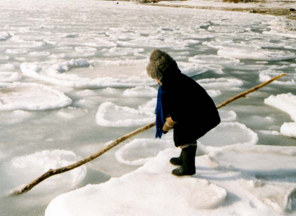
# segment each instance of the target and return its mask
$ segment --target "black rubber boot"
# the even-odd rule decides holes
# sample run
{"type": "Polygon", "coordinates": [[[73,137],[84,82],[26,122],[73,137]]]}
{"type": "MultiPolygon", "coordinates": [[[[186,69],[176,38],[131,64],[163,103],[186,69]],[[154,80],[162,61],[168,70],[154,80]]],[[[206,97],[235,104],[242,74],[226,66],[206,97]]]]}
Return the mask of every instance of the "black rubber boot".
{"type": "Polygon", "coordinates": [[[179,166],[183,165],[182,154],[183,150],[182,149],[180,156],[178,157],[174,157],[170,159],[170,163],[174,165],[179,166]]]}
{"type": "Polygon", "coordinates": [[[182,150],[182,159],[183,163],[180,167],[173,170],[172,173],[173,175],[180,176],[189,175],[193,175],[196,173],[195,164],[195,158],[197,146],[190,146],[183,149],[182,150]]]}

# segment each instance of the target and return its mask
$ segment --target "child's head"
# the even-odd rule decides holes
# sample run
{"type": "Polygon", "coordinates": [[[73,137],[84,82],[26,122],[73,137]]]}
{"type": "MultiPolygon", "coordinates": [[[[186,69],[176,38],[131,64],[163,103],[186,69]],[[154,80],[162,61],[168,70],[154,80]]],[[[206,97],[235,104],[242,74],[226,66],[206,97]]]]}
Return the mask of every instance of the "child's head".
{"type": "Polygon", "coordinates": [[[150,56],[150,61],[146,69],[147,70],[147,74],[152,78],[161,82],[166,73],[168,68],[174,63],[175,63],[174,59],[166,53],[160,50],[153,50],[150,56]]]}

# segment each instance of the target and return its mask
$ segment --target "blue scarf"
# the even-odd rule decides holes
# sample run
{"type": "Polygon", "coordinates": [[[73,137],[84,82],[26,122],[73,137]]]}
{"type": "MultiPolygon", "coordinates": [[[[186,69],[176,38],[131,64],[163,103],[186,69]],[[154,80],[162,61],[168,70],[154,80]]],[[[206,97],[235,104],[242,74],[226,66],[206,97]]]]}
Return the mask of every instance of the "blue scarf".
{"type": "Polygon", "coordinates": [[[161,138],[163,133],[163,131],[162,129],[164,125],[165,121],[163,113],[162,100],[163,94],[164,96],[164,92],[161,87],[160,85],[158,89],[157,99],[157,103],[155,111],[156,117],[156,131],[155,138],[161,138]]]}

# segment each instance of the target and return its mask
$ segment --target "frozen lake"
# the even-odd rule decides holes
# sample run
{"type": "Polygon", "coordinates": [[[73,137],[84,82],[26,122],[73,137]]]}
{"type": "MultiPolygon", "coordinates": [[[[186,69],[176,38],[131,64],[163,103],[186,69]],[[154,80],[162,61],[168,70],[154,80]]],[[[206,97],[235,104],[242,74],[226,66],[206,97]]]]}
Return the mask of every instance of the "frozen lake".
{"type": "Polygon", "coordinates": [[[188,208],[187,215],[281,215],[285,213],[295,215],[295,200],[296,176],[295,171],[296,139],[296,64],[295,57],[296,45],[295,22],[277,17],[231,12],[155,7],[121,2],[40,0],[42,1],[1,0],[0,5],[0,183],[0,216],[26,215],[35,216],[45,215],[49,216],[68,215],[99,215],[102,206],[94,207],[98,201],[104,207],[102,215],[116,215],[122,211],[129,215],[183,215],[177,207],[168,212],[154,212],[155,202],[163,199],[163,209],[170,209],[170,197],[178,196],[176,191],[165,191],[166,186],[182,185],[182,181],[169,176],[172,168],[168,163],[169,157],[180,153],[174,148],[171,132],[161,140],[154,140],[154,128],[119,146],[87,165],[65,174],[47,180],[26,194],[15,197],[8,196],[11,190],[20,185],[28,183],[51,168],[57,168],[74,162],[88,156],[102,148],[109,142],[141,126],[154,121],[154,111],[157,86],[146,74],[149,55],[153,49],[162,49],[175,58],[182,72],[193,78],[207,90],[217,105],[231,97],[279,74],[286,72],[286,76],[262,89],[219,110],[223,122],[206,136],[199,140],[200,149],[196,164],[198,174],[184,180],[190,187],[182,187],[179,195],[192,200],[176,200],[186,203],[179,208],[188,208]],[[153,184],[159,184],[155,190],[163,192],[157,200],[148,199],[146,206],[139,203],[153,190],[153,184]],[[127,192],[131,192],[128,200],[134,202],[135,209],[117,199],[127,192]],[[83,206],[90,192],[93,191],[92,200],[83,206]],[[133,182],[146,182],[133,188],[133,182]],[[117,207],[112,206],[112,199],[118,203],[117,207]],[[138,188],[144,188],[143,194],[137,192],[138,188]],[[192,190],[200,191],[192,196],[192,190]],[[212,199],[204,200],[212,194],[212,199]],[[142,214],[143,209],[150,210],[142,214]],[[67,193],[78,188],[82,189],[67,193]]]}

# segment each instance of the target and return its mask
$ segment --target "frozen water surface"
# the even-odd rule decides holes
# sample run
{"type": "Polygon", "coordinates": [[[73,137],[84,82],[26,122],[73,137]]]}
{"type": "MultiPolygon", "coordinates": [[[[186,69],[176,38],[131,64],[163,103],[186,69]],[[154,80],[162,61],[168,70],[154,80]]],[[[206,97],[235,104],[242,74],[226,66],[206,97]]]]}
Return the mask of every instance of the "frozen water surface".
{"type": "Polygon", "coordinates": [[[32,216],[85,215],[243,215],[261,216],[290,214],[295,215],[294,175],[295,135],[295,33],[292,28],[296,23],[282,17],[264,16],[257,14],[175,8],[155,7],[125,2],[39,0],[41,1],[0,0],[0,165],[0,216],[28,215],[32,216]],[[220,103],[280,73],[286,73],[285,77],[219,110],[223,122],[199,140],[199,147],[196,159],[196,173],[193,177],[175,178],[170,173],[173,168],[168,162],[171,157],[180,155],[180,150],[174,148],[172,131],[159,140],[154,138],[154,129],[147,131],[111,150],[94,161],[81,168],[45,181],[28,193],[18,197],[8,197],[9,192],[16,187],[28,183],[48,169],[65,165],[86,157],[98,151],[111,141],[141,126],[154,121],[155,99],[158,86],[145,72],[151,51],[157,48],[163,49],[174,57],[183,73],[190,76],[205,88],[216,104],[220,103]],[[80,190],[71,192],[75,187],[80,190]]]}

